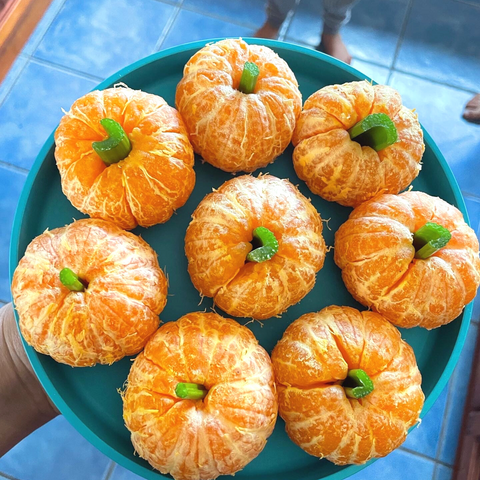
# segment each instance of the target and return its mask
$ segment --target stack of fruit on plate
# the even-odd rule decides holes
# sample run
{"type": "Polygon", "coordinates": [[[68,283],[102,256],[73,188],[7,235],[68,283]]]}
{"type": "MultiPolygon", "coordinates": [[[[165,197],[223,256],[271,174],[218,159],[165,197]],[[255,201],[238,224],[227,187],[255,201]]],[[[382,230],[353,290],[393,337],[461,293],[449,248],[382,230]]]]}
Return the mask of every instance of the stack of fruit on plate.
{"type": "MultiPolygon", "coordinates": [[[[474,297],[480,282],[479,243],[457,208],[419,191],[404,191],[419,174],[424,147],[422,131],[415,113],[403,106],[396,90],[364,81],[326,86],[309,97],[303,107],[297,80],[286,62],[269,48],[231,39],[205,46],[188,61],[176,92],[177,111],[156,95],[119,86],[102,91],[94,91],[77,100],[63,118],[55,134],[55,155],[64,193],[75,207],[91,217],[44,233],[31,241],[14,274],[12,290],[23,336],[37,351],[74,367],[112,363],[140,351],[131,368],[126,389],[122,393],[124,419],[136,451],[155,468],[178,479],[209,479],[238,472],[262,451],[280,412],[291,440],[308,453],[339,465],[358,464],[387,455],[405,440],[408,429],[418,422],[424,400],[420,374],[412,348],[403,340],[396,326],[436,328],[453,321],[474,297]],[[333,305],[301,316],[289,326],[269,357],[248,328],[215,313],[187,312],[180,319],[157,326],[167,298],[167,282],[152,248],[141,238],[125,230],[168,222],[174,211],[184,205],[195,186],[194,151],[208,163],[227,172],[252,172],[273,162],[293,142],[293,164],[297,174],[314,194],[355,209],[335,234],[334,260],[352,297],[369,309],[361,312],[351,307],[333,305]]],[[[311,292],[326,255],[320,214],[290,181],[265,174],[236,176],[207,195],[196,208],[184,237],[190,279],[200,295],[210,297],[227,315],[272,321],[311,292]]]]}

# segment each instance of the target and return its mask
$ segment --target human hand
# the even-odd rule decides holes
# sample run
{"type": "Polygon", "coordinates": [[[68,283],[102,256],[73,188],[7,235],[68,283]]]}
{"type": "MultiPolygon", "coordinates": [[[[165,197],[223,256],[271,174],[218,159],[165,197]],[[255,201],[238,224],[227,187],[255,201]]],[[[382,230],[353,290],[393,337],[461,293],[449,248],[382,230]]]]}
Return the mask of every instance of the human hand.
{"type": "Polygon", "coordinates": [[[30,433],[60,414],[44,391],[33,370],[25,352],[15,320],[12,303],[0,308],[0,458],[4,454],[30,433]]]}

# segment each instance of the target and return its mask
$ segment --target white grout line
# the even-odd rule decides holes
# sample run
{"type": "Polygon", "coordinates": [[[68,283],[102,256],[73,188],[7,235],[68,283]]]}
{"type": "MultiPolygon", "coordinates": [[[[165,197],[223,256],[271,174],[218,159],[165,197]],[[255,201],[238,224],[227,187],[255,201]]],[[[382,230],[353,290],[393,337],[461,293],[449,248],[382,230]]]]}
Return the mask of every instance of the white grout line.
{"type": "Polygon", "coordinates": [[[25,176],[29,174],[29,170],[0,160],[0,168],[4,168],[4,169],[16,172],[25,176]]]}
{"type": "Polygon", "coordinates": [[[386,83],[389,84],[391,77],[393,73],[394,69],[403,41],[404,37],[410,17],[411,11],[413,7],[413,0],[409,0],[409,2],[407,5],[404,18],[399,34],[396,47],[391,65],[390,66],[390,72],[386,83]]]}
{"type": "Polygon", "coordinates": [[[183,2],[183,0],[182,1],[176,8],[173,13],[168,20],[159,37],[154,48],[154,52],[156,52],[160,50],[162,45],[172,28],[172,27],[176,21],[179,14],[182,9],[181,10],[181,5],[183,2]]]}
{"type": "Polygon", "coordinates": [[[113,461],[110,461],[110,463],[103,478],[103,480],[110,480],[111,477],[115,469],[116,465],[117,464],[113,461]]]}

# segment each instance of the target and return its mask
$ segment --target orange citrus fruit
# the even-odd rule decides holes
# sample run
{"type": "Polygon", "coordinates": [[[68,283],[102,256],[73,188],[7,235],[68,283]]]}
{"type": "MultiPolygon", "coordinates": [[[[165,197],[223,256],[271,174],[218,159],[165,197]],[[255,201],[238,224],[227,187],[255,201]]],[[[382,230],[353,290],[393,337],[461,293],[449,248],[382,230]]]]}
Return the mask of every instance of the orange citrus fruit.
{"type": "Polygon", "coordinates": [[[187,314],[177,321],[164,324],[149,341],[132,366],[128,379],[128,385],[123,397],[124,419],[137,453],[163,474],[169,473],[177,480],[204,480],[213,479],[220,475],[232,475],[242,469],[262,451],[275,425],[277,414],[277,398],[270,358],[249,329],[236,322],[213,313],[196,312],[187,314]],[[179,398],[177,389],[180,383],[194,385],[203,389],[204,398],[179,398]]]}
{"type": "Polygon", "coordinates": [[[418,421],[424,400],[424,395],[421,389],[421,377],[412,348],[402,339],[399,331],[377,313],[359,311],[349,307],[330,306],[317,313],[309,313],[302,316],[289,326],[271,354],[279,397],[279,412],[286,424],[286,430],[291,440],[311,455],[327,459],[338,465],[361,464],[373,458],[383,457],[402,444],[406,437],[408,429],[418,421]],[[354,398],[348,395],[346,387],[348,373],[359,369],[363,370],[373,383],[373,391],[360,398],[354,398]]]}
{"type": "Polygon", "coordinates": [[[347,288],[356,300],[378,312],[397,326],[408,328],[418,326],[430,329],[449,323],[460,315],[465,305],[475,297],[480,280],[479,244],[474,232],[465,222],[460,211],[440,198],[432,197],[425,193],[412,191],[396,195],[381,195],[355,208],[349,218],[337,231],[335,237],[334,260],[342,270],[342,276],[347,288]],[[450,231],[451,239],[445,246],[426,259],[415,258],[416,251],[413,245],[413,233],[428,222],[437,223],[450,231]]]}
{"type": "Polygon", "coordinates": [[[33,240],[27,248],[14,273],[12,285],[12,294],[18,314],[21,332],[26,341],[39,352],[49,355],[59,362],[74,366],[90,366],[97,363],[110,364],[128,355],[132,355],[140,351],[159,325],[159,314],[166,304],[167,282],[152,248],[139,237],[124,231],[112,223],[97,219],[83,219],[61,228],[45,232],[33,240]],[[84,286],[84,291],[72,291],[61,282],[60,273],[65,267],[77,274],[84,286]]]}
{"type": "Polygon", "coordinates": [[[400,95],[392,87],[381,85],[372,85],[366,81],[347,83],[343,85],[329,85],[317,91],[307,99],[295,130],[292,141],[295,146],[293,157],[294,167],[298,176],[306,182],[311,191],[327,200],[354,207],[380,193],[397,193],[406,188],[420,172],[420,162],[424,150],[423,135],[416,114],[402,105],[400,95]],[[378,152],[351,139],[348,130],[367,116],[376,113],[382,113],[388,115],[397,129],[398,141],[378,152]]]}
{"type": "Polygon", "coordinates": [[[291,140],[296,121],[301,111],[301,96],[296,78],[286,62],[268,47],[256,45],[249,45],[241,39],[228,39],[206,46],[196,53],[186,64],[183,77],[177,87],[176,96],[176,105],[184,120],[195,150],[204,160],[225,171],[230,172],[242,171],[251,172],[270,163],[285,150],[291,140]],[[255,63],[260,71],[253,93],[244,93],[239,90],[243,70],[246,62],[255,63]]]}
{"type": "Polygon", "coordinates": [[[146,227],[167,221],[176,209],[184,205],[194,188],[195,180],[193,151],[180,115],[159,96],[122,87],[117,87],[99,91],[93,91],[76,101],[62,119],[55,133],[55,158],[60,172],[63,192],[76,208],[92,217],[113,221],[122,228],[131,229],[139,225],[146,227]],[[117,163],[107,166],[92,147],[92,143],[104,140],[107,134],[99,122],[106,117],[120,123],[131,143],[131,150],[127,157],[117,163]]]}
{"type": "Polygon", "coordinates": [[[290,306],[300,301],[314,286],[316,274],[323,266],[326,248],[322,235],[322,222],[320,216],[311,203],[288,181],[269,175],[255,177],[245,175],[225,182],[220,188],[204,198],[194,212],[185,236],[185,249],[188,260],[188,270],[193,283],[202,296],[213,297],[216,305],[231,315],[259,319],[265,319],[282,313],[290,306]],[[258,263],[245,260],[252,249],[253,232],[258,227],[265,227],[273,233],[278,242],[278,251],[271,259],[258,263]]]}

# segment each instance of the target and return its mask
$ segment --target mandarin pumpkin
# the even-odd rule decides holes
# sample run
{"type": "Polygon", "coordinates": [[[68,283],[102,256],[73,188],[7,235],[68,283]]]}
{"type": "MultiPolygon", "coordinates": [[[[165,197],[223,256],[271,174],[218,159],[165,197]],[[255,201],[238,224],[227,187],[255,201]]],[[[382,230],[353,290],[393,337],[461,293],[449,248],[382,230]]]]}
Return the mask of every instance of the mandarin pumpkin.
{"type": "Polygon", "coordinates": [[[355,208],[349,218],[337,231],[335,237],[334,260],[342,270],[342,277],[347,288],[356,300],[378,312],[397,326],[408,328],[418,326],[432,329],[448,323],[458,317],[464,308],[475,296],[480,280],[479,244],[474,232],[465,222],[460,211],[443,200],[421,192],[410,191],[397,195],[381,195],[355,208]],[[418,233],[429,228],[445,230],[447,243],[442,247],[432,250],[428,256],[421,255],[420,245],[416,245],[418,233]]]}
{"type": "Polygon", "coordinates": [[[192,282],[202,296],[213,297],[215,304],[230,315],[265,319],[282,313],[290,306],[300,301],[314,286],[316,274],[323,266],[326,249],[322,234],[322,222],[320,216],[311,203],[288,181],[269,175],[255,177],[245,175],[225,182],[220,188],[204,198],[194,212],[185,236],[185,250],[188,261],[188,269],[192,282]]]}
{"type": "Polygon", "coordinates": [[[279,412],[286,424],[286,430],[291,440],[311,455],[327,459],[339,465],[364,463],[373,458],[383,457],[402,444],[409,430],[418,420],[425,399],[421,387],[421,377],[412,348],[402,339],[399,331],[379,314],[372,312],[361,312],[349,307],[330,306],[317,313],[309,313],[302,316],[290,325],[272,352],[272,360],[279,397],[279,412]]]}
{"type": "Polygon", "coordinates": [[[159,314],[166,304],[167,282],[152,248],[139,237],[124,231],[112,223],[97,219],[83,219],[61,228],[45,232],[33,240],[27,248],[14,273],[12,285],[12,294],[19,317],[20,330],[27,343],[40,353],[49,355],[59,362],[74,366],[90,366],[98,363],[109,364],[140,351],[159,325],[159,314]]]}
{"type": "Polygon", "coordinates": [[[297,175],[306,182],[311,191],[327,200],[354,207],[380,193],[397,193],[406,188],[417,176],[421,168],[420,163],[424,149],[423,136],[416,114],[402,105],[400,94],[391,87],[382,85],[371,85],[367,80],[337,85],[329,85],[317,91],[306,100],[302,113],[298,121],[292,140],[294,145],[293,162],[297,175]],[[395,142],[388,146],[380,141],[385,133],[389,133],[385,121],[392,127],[395,142]],[[374,148],[362,143],[372,143],[372,139],[365,136],[380,136],[373,143],[379,145],[374,148]],[[360,130],[353,140],[351,131],[357,124],[360,130]],[[379,117],[384,119],[378,123],[368,121],[379,117]],[[362,129],[362,120],[366,124],[362,129]],[[378,152],[375,148],[381,148],[378,152]]]}
{"type": "Polygon", "coordinates": [[[296,121],[301,111],[301,96],[296,78],[286,62],[268,47],[248,44],[240,39],[230,39],[207,45],[195,54],[186,64],[183,77],[177,87],[176,96],[176,105],[184,120],[196,153],[200,154],[205,161],[227,172],[251,172],[270,163],[285,150],[291,140],[296,121]]]}
{"type": "Polygon", "coordinates": [[[129,230],[139,225],[146,227],[167,221],[176,209],[184,205],[194,188],[195,180],[193,151],[180,115],[159,96],[118,86],[102,91],[93,91],[76,101],[62,119],[55,133],[55,158],[60,173],[63,192],[76,208],[92,217],[113,221],[122,228],[129,230]]]}
{"type": "Polygon", "coordinates": [[[243,468],[261,452],[275,425],[277,414],[277,398],[270,358],[249,329],[236,322],[213,313],[194,312],[162,326],[150,340],[132,365],[123,399],[123,415],[137,453],[162,473],[169,473],[177,480],[202,480],[213,479],[220,475],[232,475],[243,468]]]}

